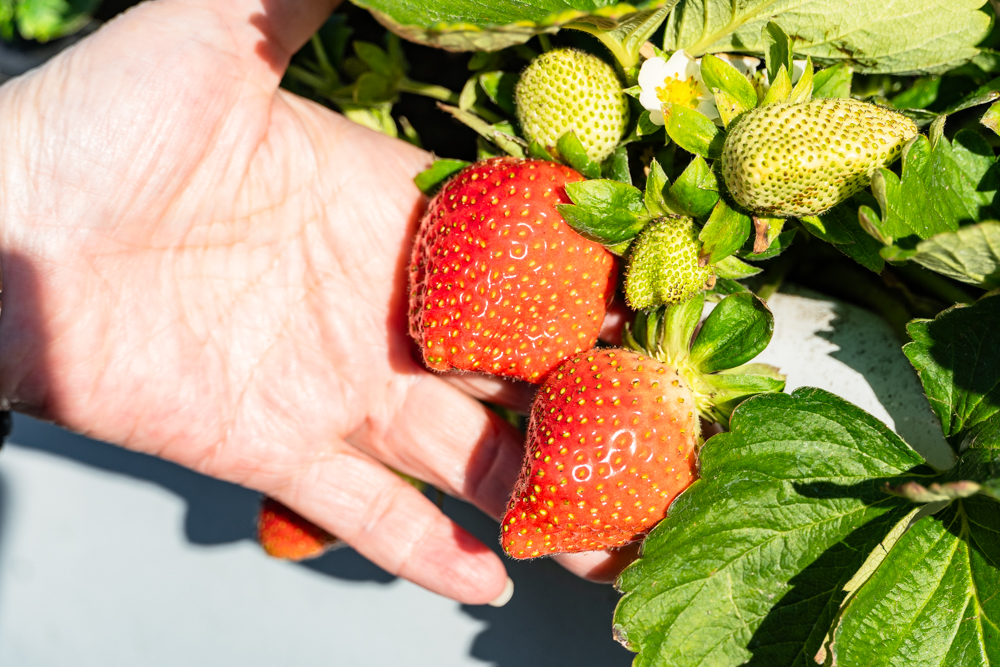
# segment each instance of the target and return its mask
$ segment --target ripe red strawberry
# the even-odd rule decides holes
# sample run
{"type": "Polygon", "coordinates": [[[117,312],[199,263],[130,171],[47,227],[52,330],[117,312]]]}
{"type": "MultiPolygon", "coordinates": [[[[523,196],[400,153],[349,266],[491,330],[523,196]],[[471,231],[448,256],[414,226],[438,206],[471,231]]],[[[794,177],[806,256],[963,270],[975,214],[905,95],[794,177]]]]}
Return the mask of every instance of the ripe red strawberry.
{"type": "Polygon", "coordinates": [[[570,203],[563,186],[584,178],[572,169],[552,162],[508,158],[495,158],[468,166],[447,183],[430,203],[418,231],[410,268],[409,334],[420,344],[425,362],[430,369],[475,371],[539,382],[564,358],[593,347],[614,289],[614,257],[601,245],[587,240],[571,229],[556,210],[556,205],[570,203]]]}
{"type": "Polygon", "coordinates": [[[785,379],[770,366],[746,363],[767,346],[774,322],[764,303],[749,293],[729,295],[719,303],[695,337],[705,299],[700,294],[688,302],[639,314],[625,335],[626,344],[637,350],[597,349],[569,358],[550,373],[537,393],[531,411],[524,463],[502,523],[501,542],[506,553],[515,558],[531,558],[558,553],[620,547],[639,538],[665,517],[669,504],[698,477],[697,449],[700,444],[700,418],[725,423],[738,402],[754,394],[782,390],[785,379]]]}
{"type": "Polygon", "coordinates": [[[530,558],[553,553],[581,551],[623,546],[651,528],[664,517],[671,501],[698,477],[695,450],[699,432],[698,413],[692,392],[676,369],[630,350],[594,350],[567,360],[552,373],[540,389],[532,408],[528,434],[526,462],[503,521],[502,543],[506,552],[514,558],[530,558]]]}
{"type": "Polygon", "coordinates": [[[260,508],[258,523],[258,540],[266,552],[272,557],[297,561],[316,557],[321,555],[335,545],[340,540],[270,497],[265,497],[260,508]]]}

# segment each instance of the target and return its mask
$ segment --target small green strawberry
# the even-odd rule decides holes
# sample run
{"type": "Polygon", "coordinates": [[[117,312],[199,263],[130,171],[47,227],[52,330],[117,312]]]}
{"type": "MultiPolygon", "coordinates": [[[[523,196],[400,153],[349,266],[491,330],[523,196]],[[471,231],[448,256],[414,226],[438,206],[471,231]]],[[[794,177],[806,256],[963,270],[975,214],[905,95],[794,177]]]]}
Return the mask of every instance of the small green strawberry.
{"type": "Polygon", "coordinates": [[[619,547],[640,538],[666,515],[670,503],[698,478],[697,452],[700,442],[700,418],[725,423],[735,406],[753,394],[781,391],[785,380],[773,367],[747,363],[767,345],[774,323],[764,303],[747,292],[723,298],[695,336],[705,301],[699,296],[679,305],[640,314],[624,338],[631,349],[596,349],[568,358],[550,374],[540,388],[532,405],[524,462],[502,523],[501,544],[508,556],[519,559],[619,547]]]}
{"type": "Polygon", "coordinates": [[[915,123],[903,115],[876,105],[849,99],[818,99],[811,102],[769,105],[750,110],[729,128],[721,156],[722,174],[729,192],[736,203],[758,215],[773,217],[796,217],[818,215],[868,186],[873,172],[899,158],[905,143],[918,133],[915,123]]]}
{"type": "Polygon", "coordinates": [[[699,253],[701,246],[693,220],[687,217],[665,217],[649,224],[638,237],[631,249],[626,284],[626,298],[631,308],[638,310],[683,302],[698,292],[714,284],[715,276],[712,265],[699,265],[699,253]]]}
{"type": "Polygon", "coordinates": [[[583,145],[589,158],[600,163],[613,152],[625,131],[629,115],[629,104],[620,82],[613,68],[598,57],[576,49],[562,48],[546,52],[534,59],[523,73],[515,89],[517,115],[526,137],[546,147],[555,147],[558,139],[568,132],[574,132],[583,145]]]}

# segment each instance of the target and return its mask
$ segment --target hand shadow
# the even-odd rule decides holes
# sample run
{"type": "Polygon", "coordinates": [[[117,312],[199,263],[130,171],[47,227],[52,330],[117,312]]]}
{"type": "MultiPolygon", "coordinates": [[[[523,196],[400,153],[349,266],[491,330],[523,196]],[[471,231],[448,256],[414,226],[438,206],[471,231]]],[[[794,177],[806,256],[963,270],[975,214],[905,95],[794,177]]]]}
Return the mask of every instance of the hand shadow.
{"type": "MultiPolygon", "coordinates": [[[[205,546],[215,546],[246,540],[256,541],[256,521],[261,499],[260,493],[226,482],[208,477],[168,461],[70,433],[58,427],[21,415],[15,415],[13,434],[6,446],[22,447],[62,457],[90,467],[156,484],[185,500],[184,534],[189,543],[205,546]]],[[[320,558],[302,563],[304,567],[337,579],[388,583],[396,579],[349,548],[344,548],[327,554],[320,558]]]]}
{"type": "Polygon", "coordinates": [[[610,667],[631,665],[634,655],[615,642],[612,636],[612,616],[620,595],[609,585],[589,583],[568,572],[552,560],[516,561],[504,556],[499,545],[499,527],[497,522],[470,505],[447,497],[442,508],[445,513],[500,555],[515,586],[512,600],[503,608],[463,605],[463,611],[472,617],[487,622],[486,628],[475,638],[470,652],[472,656],[499,667],[521,667],[525,665],[595,665],[610,667]]]}

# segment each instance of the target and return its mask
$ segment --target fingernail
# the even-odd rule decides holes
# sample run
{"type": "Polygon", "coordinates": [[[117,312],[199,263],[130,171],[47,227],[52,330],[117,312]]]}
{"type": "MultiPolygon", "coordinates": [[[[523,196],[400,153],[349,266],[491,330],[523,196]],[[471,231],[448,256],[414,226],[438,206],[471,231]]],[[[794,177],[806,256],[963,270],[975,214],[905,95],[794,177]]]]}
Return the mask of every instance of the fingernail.
{"type": "Polygon", "coordinates": [[[503,607],[509,602],[512,597],[514,590],[514,583],[508,576],[504,588],[499,596],[488,604],[493,607],[503,607]]]}

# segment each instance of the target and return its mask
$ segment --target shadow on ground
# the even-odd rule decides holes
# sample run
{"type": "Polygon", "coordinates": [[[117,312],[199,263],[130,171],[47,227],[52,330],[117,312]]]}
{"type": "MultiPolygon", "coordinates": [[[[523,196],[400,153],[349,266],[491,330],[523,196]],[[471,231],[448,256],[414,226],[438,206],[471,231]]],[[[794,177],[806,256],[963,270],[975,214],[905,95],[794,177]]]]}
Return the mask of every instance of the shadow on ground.
{"type": "MultiPolygon", "coordinates": [[[[470,650],[472,656],[500,667],[521,667],[525,665],[599,665],[603,667],[628,667],[634,655],[619,645],[612,637],[612,616],[620,595],[610,586],[585,582],[548,559],[518,563],[503,556],[509,575],[515,584],[513,599],[504,607],[462,606],[465,613],[488,624],[476,638],[470,650]]],[[[446,498],[443,509],[448,515],[499,554],[498,524],[468,504],[446,498]]]]}
{"type": "Polygon", "coordinates": [[[891,329],[876,314],[834,302],[835,318],[829,323],[829,330],[816,333],[838,347],[830,356],[861,374],[870,386],[881,404],[891,417],[895,425],[894,430],[909,444],[930,462],[942,468],[950,467],[952,457],[942,434],[940,424],[929,407],[917,374],[901,351],[902,343],[897,340],[891,329]]]}

